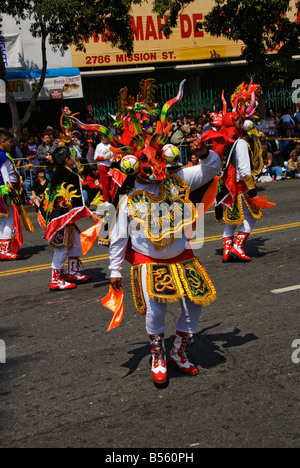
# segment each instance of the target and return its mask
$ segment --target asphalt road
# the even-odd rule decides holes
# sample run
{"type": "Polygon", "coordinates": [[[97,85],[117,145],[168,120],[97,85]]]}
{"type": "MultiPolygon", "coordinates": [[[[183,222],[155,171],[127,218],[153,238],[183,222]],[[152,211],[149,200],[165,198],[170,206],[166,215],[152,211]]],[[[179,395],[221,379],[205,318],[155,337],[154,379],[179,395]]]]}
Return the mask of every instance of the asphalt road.
{"type": "MultiPolygon", "coordinates": [[[[300,338],[299,320],[300,288],[277,293],[271,291],[300,285],[299,248],[300,242],[300,179],[260,185],[260,195],[267,195],[269,200],[277,203],[276,207],[266,210],[262,220],[258,221],[246,250],[253,258],[251,263],[222,264],[222,225],[215,222],[212,212],[205,214],[205,243],[196,253],[206,268],[217,290],[218,300],[203,310],[191,356],[201,373],[195,377],[187,377],[170,368],[168,385],[159,389],[153,384],[150,372],[150,351],[143,317],[136,312],[132,301],[129,265],[125,265],[124,285],[125,301],[124,319],[120,327],[107,333],[112,314],[99,302],[108,292],[108,250],[96,244],[83,260],[83,271],[92,276],[92,282],[73,291],[53,293],[49,291],[51,250],[43,238],[33,210],[28,214],[37,228],[33,234],[25,233],[22,251],[26,258],[20,262],[0,262],[0,362],[6,351],[6,363],[0,363],[0,446],[4,448],[63,447],[102,448],[106,451],[138,448],[180,450],[223,447],[300,447],[299,414],[300,410],[300,345],[294,342],[300,338]]],[[[166,337],[167,351],[172,347],[179,307],[173,304],[168,309],[166,337]]],[[[83,229],[89,225],[89,220],[80,224],[83,229]]]]}

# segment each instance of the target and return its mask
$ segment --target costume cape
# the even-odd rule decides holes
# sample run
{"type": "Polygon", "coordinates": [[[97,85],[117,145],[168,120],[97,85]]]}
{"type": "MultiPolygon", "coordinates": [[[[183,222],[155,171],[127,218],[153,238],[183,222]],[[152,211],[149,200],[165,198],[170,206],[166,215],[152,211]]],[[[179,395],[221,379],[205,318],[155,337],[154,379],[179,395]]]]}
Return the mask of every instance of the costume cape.
{"type": "Polygon", "coordinates": [[[85,205],[82,193],[80,177],[67,168],[63,168],[56,171],[53,176],[51,182],[47,187],[43,196],[38,216],[38,220],[41,226],[45,231],[45,239],[49,242],[52,240],[56,233],[70,224],[73,224],[80,219],[91,215],[90,211],[85,205]]]}

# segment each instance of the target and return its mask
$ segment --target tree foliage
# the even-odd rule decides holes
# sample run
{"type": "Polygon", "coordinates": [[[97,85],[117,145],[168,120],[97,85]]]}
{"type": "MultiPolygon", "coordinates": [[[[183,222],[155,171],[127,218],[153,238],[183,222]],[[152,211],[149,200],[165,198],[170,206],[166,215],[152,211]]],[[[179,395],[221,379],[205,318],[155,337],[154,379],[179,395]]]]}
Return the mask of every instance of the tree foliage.
{"type": "Polygon", "coordinates": [[[204,26],[205,30],[213,35],[222,36],[235,41],[242,40],[245,45],[243,56],[249,64],[251,70],[256,76],[256,80],[260,82],[264,89],[280,88],[289,84],[294,70],[292,56],[299,53],[299,26],[296,20],[292,21],[285,15],[290,9],[290,0],[253,0],[249,1],[239,0],[215,0],[216,4],[210,13],[205,17],[204,26]]]}

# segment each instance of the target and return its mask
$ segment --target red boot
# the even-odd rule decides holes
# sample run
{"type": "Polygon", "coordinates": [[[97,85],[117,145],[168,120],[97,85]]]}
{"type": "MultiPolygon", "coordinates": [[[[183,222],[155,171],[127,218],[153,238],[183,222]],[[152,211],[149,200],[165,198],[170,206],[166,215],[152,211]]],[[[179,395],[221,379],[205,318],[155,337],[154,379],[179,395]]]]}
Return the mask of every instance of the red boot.
{"type": "Polygon", "coordinates": [[[168,363],[171,367],[179,368],[179,371],[187,375],[191,375],[191,376],[199,374],[197,367],[192,364],[188,359],[186,353],[186,349],[188,345],[188,340],[190,336],[189,334],[184,332],[176,331],[176,334],[174,344],[169,356],[168,363]]]}
{"type": "Polygon", "coordinates": [[[50,288],[51,291],[66,290],[73,289],[77,287],[76,284],[71,283],[67,282],[62,278],[60,270],[52,269],[52,275],[51,279],[50,288]]]}
{"type": "Polygon", "coordinates": [[[250,233],[243,232],[239,232],[237,237],[233,246],[230,250],[229,255],[230,255],[244,262],[250,262],[252,257],[248,257],[245,253],[243,249],[243,247],[246,243],[250,233]]]}
{"type": "Polygon", "coordinates": [[[227,263],[233,260],[233,257],[229,255],[229,253],[233,243],[233,237],[224,237],[223,240],[224,249],[223,250],[223,257],[222,261],[223,263],[227,263]]]}
{"type": "Polygon", "coordinates": [[[152,348],[151,352],[152,354],[152,366],[151,371],[153,379],[156,384],[164,384],[167,380],[166,352],[164,342],[164,334],[160,334],[157,336],[149,335],[150,341],[152,348]]]}
{"type": "Polygon", "coordinates": [[[21,255],[19,255],[11,251],[11,240],[0,240],[0,260],[4,261],[11,260],[18,260],[23,258],[23,256],[21,255]]]}
{"type": "Polygon", "coordinates": [[[82,274],[79,270],[79,258],[77,257],[69,257],[69,265],[68,274],[66,280],[70,282],[79,283],[86,283],[90,281],[91,277],[82,274]]]}

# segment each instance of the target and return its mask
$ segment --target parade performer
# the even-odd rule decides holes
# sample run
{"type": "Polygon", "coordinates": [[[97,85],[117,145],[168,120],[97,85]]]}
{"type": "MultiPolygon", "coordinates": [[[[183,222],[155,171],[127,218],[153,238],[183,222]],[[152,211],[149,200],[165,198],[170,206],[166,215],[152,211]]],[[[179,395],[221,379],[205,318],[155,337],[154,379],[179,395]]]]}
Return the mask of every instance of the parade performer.
{"type": "MultiPolygon", "coordinates": [[[[189,232],[196,221],[198,215],[195,205],[189,201],[189,193],[213,180],[220,170],[220,157],[203,145],[196,150],[202,164],[195,167],[179,167],[176,172],[166,173],[166,164],[177,164],[178,150],[175,146],[171,156],[164,156],[164,148],[168,140],[167,136],[170,129],[166,122],[167,113],[182,99],[184,83],[181,83],[178,95],[163,106],[155,133],[151,135],[145,129],[149,122],[149,116],[156,106],[153,102],[154,80],[141,81],[141,92],[135,101],[132,97],[128,97],[126,88],[120,91],[118,120],[123,119],[123,129],[122,138],[116,141],[106,128],[101,127],[101,131],[107,134],[119,168],[115,167],[115,179],[119,181],[120,189],[116,196],[117,215],[111,231],[109,247],[111,289],[117,293],[122,290],[122,269],[125,258],[132,263],[131,275],[133,296],[137,310],[146,316],[146,329],[151,344],[152,362],[152,376],[156,384],[164,384],[167,380],[167,363],[164,339],[167,305],[180,301],[181,314],[177,323],[175,341],[168,359],[169,365],[188,375],[195,375],[199,372],[196,366],[190,362],[187,356],[187,347],[198,325],[202,306],[210,305],[216,298],[216,291],[205,269],[192,251],[189,241],[189,232]]],[[[82,128],[83,124],[77,121],[78,125],[82,128]]]]}
{"type": "Polygon", "coordinates": [[[67,290],[76,288],[76,285],[88,282],[91,278],[79,272],[80,258],[82,254],[80,238],[80,232],[75,222],[85,217],[90,217],[95,224],[100,219],[88,209],[85,205],[82,192],[81,180],[79,175],[73,172],[74,164],[74,159],[69,147],[67,145],[67,141],[63,141],[66,145],[57,148],[53,154],[56,169],[52,178],[44,193],[38,215],[38,220],[41,226],[45,231],[45,238],[54,249],[53,259],[51,268],[52,272],[50,286],[51,291],[67,290]],[[64,264],[68,256],[68,274],[65,281],[64,276],[64,264]]]}
{"type": "Polygon", "coordinates": [[[222,94],[223,112],[219,114],[212,114],[214,125],[220,127],[218,133],[210,130],[202,135],[201,140],[206,141],[210,139],[213,141],[213,147],[222,159],[222,171],[215,206],[215,215],[217,222],[222,220],[226,223],[223,235],[223,264],[236,259],[245,262],[251,261],[251,257],[247,256],[244,250],[247,240],[257,220],[263,216],[263,209],[274,205],[258,197],[254,178],[261,173],[263,166],[262,151],[258,133],[251,120],[257,108],[260,91],[260,86],[252,83],[248,85],[244,83],[239,86],[231,97],[232,112],[227,113],[227,104],[222,94]],[[234,242],[234,233],[238,227],[238,233],[234,242]]]}
{"type": "Polygon", "coordinates": [[[13,146],[13,134],[5,129],[0,129],[0,258],[2,261],[7,260],[18,260],[23,258],[18,251],[23,242],[22,229],[20,221],[20,216],[27,231],[33,232],[34,229],[29,219],[23,206],[25,199],[22,186],[22,180],[18,173],[14,162],[9,153],[13,146]]]}

